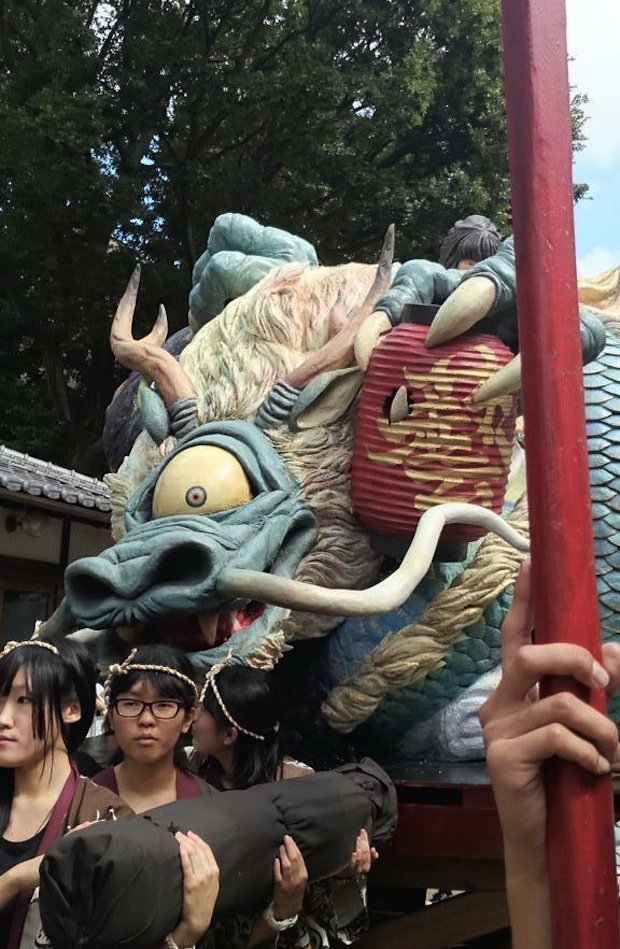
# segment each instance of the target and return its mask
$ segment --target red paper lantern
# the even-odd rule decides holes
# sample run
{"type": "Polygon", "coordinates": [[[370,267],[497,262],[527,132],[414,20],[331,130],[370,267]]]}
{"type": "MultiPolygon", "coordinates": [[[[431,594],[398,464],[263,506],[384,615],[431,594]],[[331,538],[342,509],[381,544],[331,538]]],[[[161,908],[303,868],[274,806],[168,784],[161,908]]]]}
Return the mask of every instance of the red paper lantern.
{"type": "MultiPolygon", "coordinates": [[[[516,396],[510,395],[476,406],[471,400],[472,391],[512,359],[512,352],[495,336],[471,333],[430,350],[424,345],[428,327],[402,322],[375,347],[368,365],[358,407],[352,466],[352,503],[358,518],[375,534],[410,539],[422,514],[434,505],[449,502],[473,502],[501,514],[511,458],[515,423],[516,396]]],[[[455,524],[445,529],[441,540],[460,544],[481,536],[485,529],[455,524]]]]}

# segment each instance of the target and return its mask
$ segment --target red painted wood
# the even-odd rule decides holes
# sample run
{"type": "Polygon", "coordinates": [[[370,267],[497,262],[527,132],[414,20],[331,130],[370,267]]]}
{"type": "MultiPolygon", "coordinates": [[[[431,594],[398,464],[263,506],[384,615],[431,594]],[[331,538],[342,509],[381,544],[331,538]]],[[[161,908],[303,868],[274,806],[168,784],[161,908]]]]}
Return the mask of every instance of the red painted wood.
{"type": "MultiPolygon", "coordinates": [[[[396,831],[389,846],[390,854],[413,862],[425,860],[453,860],[458,861],[503,860],[503,845],[499,820],[490,783],[471,784],[452,782],[443,783],[434,779],[414,779],[410,780],[395,780],[398,802],[398,822],[396,831]]],[[[614,795],[615,819],[620,818],[620,784],[614,795]]]]}
{"type": "Polygon", "coordinates": [[[445,786],[424,784],[417,786],[396,784],[399,801],[397,830],[390,845],[390,853],[416,861],[423,859],[478,860],[503,860],[503,849],[501,831],[492,791],[490,785],[457,785],[445,786]]]}
{"type": "MultiPolygon", "coordinates": [[[[531,529],[535,621],[538,641],[571,640],[599,653],[600,645],[593,553],[577,309],[571,166],[571,142],[564,0],[502,0],[505,77],[514,232],[517,261],[520,336],[524,370],[522,387],[527,449],[527,476],[531,529]]],[[[610,781],[589,776],[568,763],[556,762],[549,770],[546,783],[549,803],[548,848],[553,917],[553,942],[555,949],[616,949],[619,945],[610,781]]],[[[571,684],[555,680],[548,689],[567,688],[571,684]]],[[[591,702],[599,708],[604,704],[597,694],[591,702]]]]}

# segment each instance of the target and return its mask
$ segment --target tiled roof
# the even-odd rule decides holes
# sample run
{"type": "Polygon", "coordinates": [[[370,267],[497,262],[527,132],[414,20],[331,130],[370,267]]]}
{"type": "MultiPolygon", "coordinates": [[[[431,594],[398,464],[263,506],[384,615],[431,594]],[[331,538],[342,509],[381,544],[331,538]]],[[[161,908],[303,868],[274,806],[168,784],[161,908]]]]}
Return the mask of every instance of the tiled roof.
{"type": "Polygon", "coordinates": [[[0,445],[0,488],[12,493],[26,495],[35,498],[42,498],[57,502],[107,513],[110,509],[109,491],[106,485],[101,481],[18,452],[0,445]]]}

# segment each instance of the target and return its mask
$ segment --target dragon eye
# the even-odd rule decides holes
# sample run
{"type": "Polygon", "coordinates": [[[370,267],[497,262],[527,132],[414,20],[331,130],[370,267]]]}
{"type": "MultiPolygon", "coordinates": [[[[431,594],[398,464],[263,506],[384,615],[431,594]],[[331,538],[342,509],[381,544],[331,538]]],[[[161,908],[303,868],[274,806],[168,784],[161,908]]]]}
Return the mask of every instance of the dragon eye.
{"type": "Polygon", "coordinates": [[[199,445],[181,451],[164,467],[155,486],[152,508],[154,518],[187,514],[212,514],[248,503],[253,496],[244,469],[233,454],[218,447],[209,445],[199,445]]]}
{"type": "Polygon", "coordinates": [[[186,491],[185,499],[188,506],[196,508],[202,506],[205,502],[207,498],[207,493],[203,486],[194,485],[186,491]]]}

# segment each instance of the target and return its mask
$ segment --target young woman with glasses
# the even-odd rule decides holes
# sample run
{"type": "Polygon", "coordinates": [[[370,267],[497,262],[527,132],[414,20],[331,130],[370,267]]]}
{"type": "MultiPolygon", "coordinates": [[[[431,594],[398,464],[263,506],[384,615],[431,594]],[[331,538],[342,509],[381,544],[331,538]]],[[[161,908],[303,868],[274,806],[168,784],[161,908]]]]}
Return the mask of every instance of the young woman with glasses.
{"type": "Polygon", "coordinates": [[[185,738],[192,725],[197,696],[191,663],[186,656],[165,645],[139,647],[120,665],[112,666],[106,685],[107,711],[107,729],[115,735],[119,750],[119,761],[94,777],[94,782],[116,792],[138,813],[168,803],[209,793],[212,789],[203,781],[190,773],[184,747],[185,738]]]}
{"type": "MultiPolygon", "coordinates": [[[[216,791],[209,784],[189,772],[189,762],[184,749],[185,738],[194,720],[197,692],[192,676],[193,668],[186,656],[165,645],[139,647],[120,665],[111,666],[106,684],[107,727],[115,736],[122,756],[120,761],[93,777],[95,782],[118,793],[138,813],[168,803],[216,791]]],[[[230,933],[242,929],[244,948],[258,945],[274,934],[273,930],[262,920],[237,916],[224,920],[208,930],[204,920],[204,904],[213,908],[213,884],[207,874],[207,885],[196,875],[192,901],[184,903],[184,916],[179,925],[183,935],[183,942],[175,936],[173,944],[180,947],[196,942],[210,947],[230,946],[230,933]]],[[[287,837],[283,843],[275,872],[274,905],[287,906],[290,895],[305,890],[306,875],[303,860],[292,839],[287,837]]],[[[190,834],[190,841],[197,849],[199,840],[190,834]]],[[[184,868],[184,875],[191,867],[189,863],[184,868]]]]}

